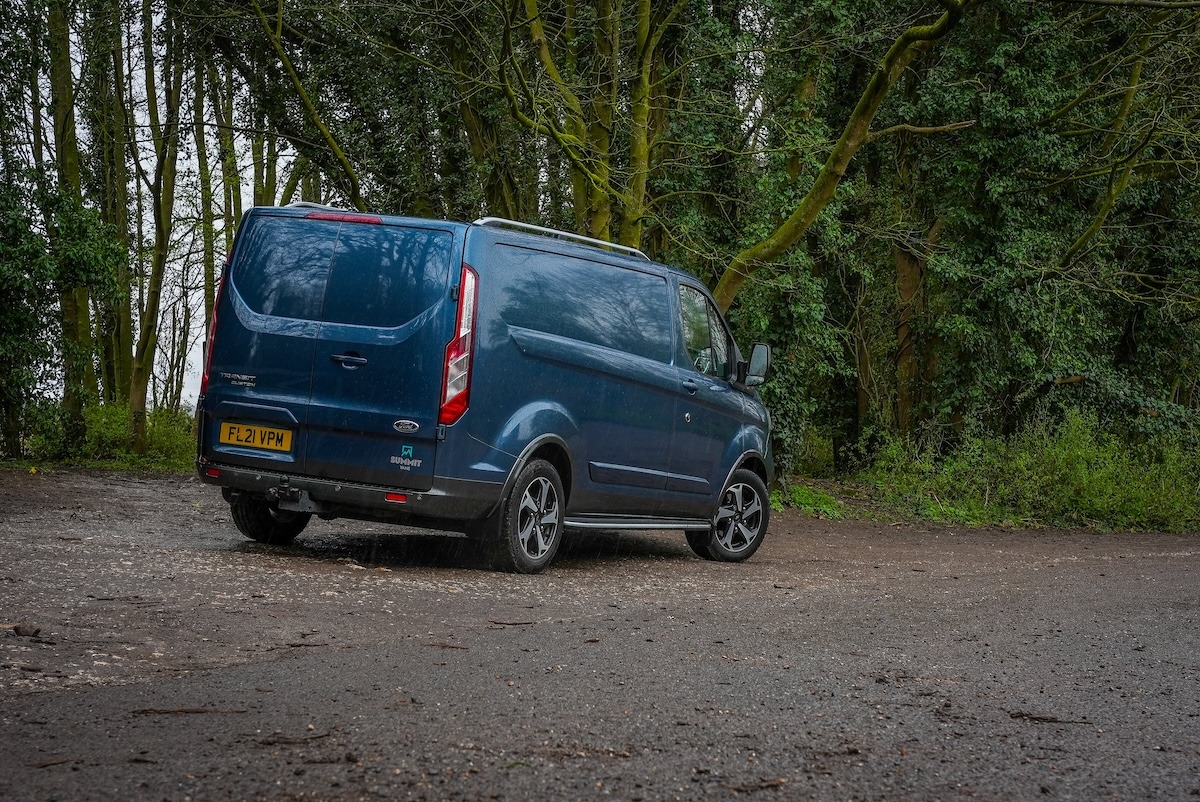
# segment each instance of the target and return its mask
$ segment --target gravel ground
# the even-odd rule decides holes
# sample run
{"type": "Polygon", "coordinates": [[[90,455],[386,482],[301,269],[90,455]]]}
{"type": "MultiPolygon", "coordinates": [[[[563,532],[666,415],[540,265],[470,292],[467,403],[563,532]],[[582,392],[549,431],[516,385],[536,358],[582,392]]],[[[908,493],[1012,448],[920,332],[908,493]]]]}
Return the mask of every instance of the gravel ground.
{"type": "Polygon", "coordinates": [[[453,540],[373,523],[315,521],[293,547],[263,547],[239,536],[217,491],[188,477],[0,471],[0,799],[730,799],[1200,799],[1200,542],[1193,536],[956,528],[901,521],[825,521],[787,512],[775,516],[764,548],[744,565],[714,564],[693,557],[679,532],[573,537],[549,571],[531,578],[483,571],[453,540]]]}

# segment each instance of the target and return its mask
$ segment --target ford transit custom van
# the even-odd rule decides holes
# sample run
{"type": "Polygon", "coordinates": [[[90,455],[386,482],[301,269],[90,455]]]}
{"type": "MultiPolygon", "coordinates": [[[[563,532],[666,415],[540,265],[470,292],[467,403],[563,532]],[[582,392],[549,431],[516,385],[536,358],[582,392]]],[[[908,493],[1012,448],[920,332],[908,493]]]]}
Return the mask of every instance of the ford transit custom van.
{"type": "Polygon", "coordinates": [[[403,523],[465,533],[481,542],[497,569],[533,573],[547,566],[567,530],[676,529],[703,558],[736,562],[750,557],[764,540],[770,516],[767,488],[773,479],[768,414],[754,388],[765,380],[771,352],[759,343],[744,361],[707,288],[688,273],[652,262],[639,251],[492,217],[469,224],[358,213],[305,203],[281,208],[253,208],[244,216],[218,292],[198,407],[198,473],[203,481],[221,487],[237,528],[250,539],[273,544],[289,543],[315,515],[403,523]]]}

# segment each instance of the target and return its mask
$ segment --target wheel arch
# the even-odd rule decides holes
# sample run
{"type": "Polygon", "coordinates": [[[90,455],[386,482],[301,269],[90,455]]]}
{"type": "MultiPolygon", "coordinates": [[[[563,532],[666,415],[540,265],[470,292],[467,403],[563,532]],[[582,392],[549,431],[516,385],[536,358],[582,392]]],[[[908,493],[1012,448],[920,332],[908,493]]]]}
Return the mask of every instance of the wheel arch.
{"type": "MultiPolygon", "coordinates": [[[[770,490],[770,472],[766,458],[759,451],[749,451],[742,454],[740,458],[734,462],[721,485],[719,492],[723,492],[724,488],[728,486],[734,473],[740,469],[746,469],[758,476],[766,487],[770,490]]],[[[718,495],[718,505],[720,501],[720,495],[718,495]]]]}
{"type": "Polygon", "coordinates": [[[543,459],[552,465],[558,474],[563,487],[565,505],[569,505],[572,489],[573,470],[566,441],[554,434],[544,434],[530,442],[521,453],[508,474],[500,498],[504,499],[508,497],[519,474],[532,460],[543,459]]]}
{"type": "MultiPolygon", "coordinates": [[[[763,482],[764,486],[770,489],[770,478],[765,459],[760,454],[752,453],[744,456],[742,460],[736,465],[735,470],[741,468],[749,470],[757,475],[763,482]]],[[[725,483],[728,484],[729,478],[728,476],[725,483]]],[[[730,478],[733,472],[731,470],[730,478]]]]}

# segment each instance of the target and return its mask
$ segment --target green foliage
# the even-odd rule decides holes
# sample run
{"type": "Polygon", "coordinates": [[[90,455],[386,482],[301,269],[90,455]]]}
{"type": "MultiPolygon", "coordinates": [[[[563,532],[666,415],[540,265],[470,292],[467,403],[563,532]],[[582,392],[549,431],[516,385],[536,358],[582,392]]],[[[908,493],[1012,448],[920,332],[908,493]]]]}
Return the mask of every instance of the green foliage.
{"type": "Polygon", "coordinates": [[[160,408],[148,413],[145,454],[139,456],[132,453],[133,436],[129,407],[121,404],[93,405],[85,408],[86,436],[82,448],[73,450],[69,447],[65,435],[66,422],[64,414],[58,404],[42,403],[32,407],[30,415],[30,435],[27,445],[28,457],[36,461],[104,468],[189,472],[194,468],[195,448],[194,418],[185,412],[160,408]]]}
{"type": "Polygon", "coordinates": [[[29,405],[24,409],[23,431],[27,433],[26,441],[22,450],[10,454],[10,456],[27,456],[35,460],[57,462],[79,457],[68,445],[66,433],[68,424],[66,413],[57,402],[41,401],[29,405]]]}
{"type": "MultiPolygon", "coordinates": [[[[930,428],[971,421],[987,430],[1012,433],[1029,426],[1045,399],[1093,410],[1105,425],[1164,429],[1197,422],[1195,401],[1171,387],[1177,381],[1194,387],[1195,379],[1197,273],[1196,182],[1181,180],[1195,170],[1168,155],[1195,147],[1195,127],[1191,126],[1191,144],[1166,144],[1151,151],[1172,166],[1163,174],[1146,169],[1116,201],[1098,235],[1071,257],[1072,244],[1094,223],[1116,179],[1110,159],[1135,161],[1148,155],[1135,149],[1162,126],[1149,118],[1167,113],[1158,82],[1147,77],[1174,63],[1171,40],[1196,42],[1196,21],[1122,13],[1086,14],[1004,0],[974,14],[914,83],[913,91],[891,108],[892,122],[975,120],[976,124],[960,134],[899,142],[909,166],[898,211],[925,218],[914,233],[919,243],[935,225],[939,232],[937,247],[930,247],[914,347],[931,366],[923,391],[923,417],[930,428]],[[1150,43],[1133,111],[1123,119],[1118,101],[1134,76],[1129,66],[1150,43]]],[[[1186,139],[1187,125],[1172,129],[1186,139]]]]}
{"type": "Polygon", "coordinates": [[[148,415],[146,450],[146,457],[164,469],[186,472],[191,472],[195,466],[196,444],[195,417],[186,411],[159,408],[150,411],[148,415]]]}
{"type": "Polygon", "coordinates": [[[45,335],[47,329],[52,330],[52,288],[53,266],[42,238],[35,233],[28,211],[28,200],[18,188],[11,186],[0,187],[0,424],[5,428],[0,443],[0,455],[19,456],[19,435],[26,406],[34,399],[39,380],[52,356],[50,341],[45,335]]]}
{"type": "Polygon", "coordinates": [[[128,405],[95,405],[85,408],[86,434],[83,455],[84,459],[104,462],[118,460],[131,452],[133,438],[128,405]]]}
{"type": "Polygon", "coordinates": [[[827,492],[796,483],[781,490],[773,491],[771,497],[772,508],[777,512],[789,507],[797,509],[811,516],[824,519],[839,519],[844,516],[843,505],[827,492]]]}
{"type": "Polygon", "coordinates": [[[759,390],[772,415],[772,435],[778,470],[784,475],[800,472],[812,474],[827,472],[833,468],[814,425],[822,413],[817,395],[846,368],[838,359],[841,349],[835,332],[826,323],[821,283],[802,273],[780,276],[776,281],[752,286],[731,316],[737,338],[741,343],[764,342],[773,347],[770,380],[759,390]]]}
{"type": "Polygon", "coordinates": [[[85,206],[65,192],[43,193],[39,200],[49,214],[54,236],[48,237],[48,252],[54,266],[56,284],[60,289],[80,286],[88,288],[95,297],[109,299],[129,289],[116,286],[117,269],[128,259],[120,244],[111,225],[105,222],[96,210],[85,206]]]}
{"type": "Polygon", "coordinates": [[[880,451],[875,467],[863,477],[878,485],[892,502],[938,519],[971,523],[1004,522],[1042,522],[1060,525],[1095,525],[1112,528],[1193,531],[1200,527],[1200,454],[1194,433],[1179,431],[1125,440],[1102,428],[1095,414],[1072,408],[1060,416],[1044,416],[1026,431],[1008,438],[981,433],[965,437],[956,450],[943,457],[896,439],[880,451]]]}
{"type": "MultiPolygon", "coordinates": [[[[772,413],[775,460],[783,475],[850,473],[880,454],[879,470],[929,484],[921,504],[957,519],[1028,518],[1136,523],[1177,502],[1156,502],[1145,514],[1130,493],[1153,485],[1152,475],[1194,476],[1184,433],[1200,430],[1200,148],[1200,14],[1185,10],[994,0],[973,4],[957,27],[910,65],[871,123],[874,136],[851,161],[832,200],[789,254],[756,268],[730,313],[739,343],[768,342],[774,353],[773,375],[760,392],[772,413]],[[1094,476],[1108,476],[1115,490],[1099,493],[1094,476]],[[1078,421],[1048,410],[1077,408],[1078,421]]],[[[741,251],[772,233],[810,189],[879,62],[900,31],[943,13],[933,0],[901,4],[872,0],[753,0],[654,9],[664,37],[652,52],[633,53],[635,13],[619,15],[616,53],[604,54],[594,6],[541,2],[538,14],[563,83],[541,63],[521,6],[469,2],[450,9],[423,3],[280,5],[282,41],[303,87],[293,87],[252,6],[221,0],[202,16],[186,18],[187,50],[215,69],[208,111],[220,96],[238,131],[265,131],[312,166],[309,196],[344,204],[349,183],[302,99],[309,101],[352,161],[365,204],[382,211],[463,219],[494,213],[569,229],[588,214],[571,203],[582,176],[570,170],[562,142],[530,131],[513,113],[562,124],[567,89],[588,106],[619,96],[611,119],[593,121],[612,141],[584,157],[618,189],[633,192],[631,85],[641,58],[651,58],[650,163],[646,184],[643,249],[712,283],[741,251]]],[[[63,347],[55,294],[70,286],[87,287],[96,335],[113,300],[138,297],[139,270],[124,271],[117,237],[94,213],[112,196],[95,93],[110,56],[91,41],[92,11],[71,6],[83,67],[77,113],[84,162],[83,201],[53,192],[51,147],[34,163],[31,101],[30,71],[45,67],[45,5],[16,3],[0,8],[0,117],[15,123],[0,131],[0,418],[3,451],[69,460],[128,459],[127,415],[119,408],[92,408],[84,450],[67,446],[59,414],[41,399],[60,392],[63,356],[85,358],[107,378],[112,336],[87,355],[63,347]],[[129,286],[116,286],[112,277],[132,272],[129,286]]],[[[151,418],[151,449],[163,459],[191,459],[188,425],[151,418]]],[[[127,16],[138,8],[119,2],[111,10],[127,16]]],[[[630,207],[616,193],[616,221],[630,207]]],[[[220,155],[249,165],[246,152],[220,155]]]]}

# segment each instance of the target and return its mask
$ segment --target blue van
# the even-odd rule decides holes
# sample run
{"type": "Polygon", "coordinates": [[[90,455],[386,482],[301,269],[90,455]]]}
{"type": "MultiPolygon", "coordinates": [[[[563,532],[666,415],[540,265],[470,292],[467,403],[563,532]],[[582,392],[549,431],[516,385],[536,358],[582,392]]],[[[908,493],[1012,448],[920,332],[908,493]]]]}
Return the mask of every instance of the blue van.
{"type": "Polygon", "coordinates": [[[759,343],[744,362],[707,289],[691,275],[651,261],[637,250],[490,217],[468,224],[357,213],[307,203],[281,208],[254,208],[245,215],[219,288],[198,408],[198,471],[202,481],[220,486],[239,530],[253,540],[280,545],[295,539],[312,517],[346,517],[460,531],[482,541],[500,570],[536,573],[552,560],[565,530],[678,529],[700,557],[741,561],[757,551],[767,530],[773,465],[769,442],[769,417],[755,390],[769,369],[770,349],[759,343]]]}

